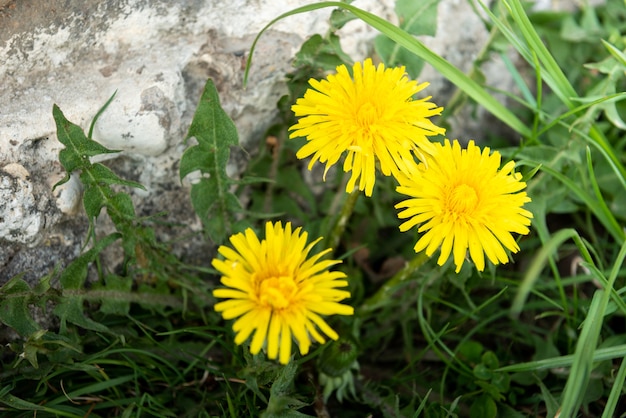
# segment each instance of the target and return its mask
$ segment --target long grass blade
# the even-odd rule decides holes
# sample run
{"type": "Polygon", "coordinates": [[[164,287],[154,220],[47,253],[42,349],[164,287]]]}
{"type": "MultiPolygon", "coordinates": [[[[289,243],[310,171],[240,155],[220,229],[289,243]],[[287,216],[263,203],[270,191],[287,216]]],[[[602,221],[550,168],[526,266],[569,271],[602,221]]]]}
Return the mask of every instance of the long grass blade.
{"type": "Polygon", "coordinates": [[[614,381],[601,418],[609,418],[614,417],[615,410],[618,402],[621,396],[625,381],[626,381],[626,356],[622,360],[620,367],[614,381]]]}
{"type": "MultiPolygon", "coordinates": [[[[496,371],[513,373],[518,372],[532,372],[549,369],[555,369],[569,367],[573,364],[574,354],[562,356],[505,366],[496,369],[496,371]]],[[[594,363],[609,360],[613,360],[619,358],[626,357],[626,344],[624,344],[611,347],[607,347],[595,350],[592,358],[594,363]]]]}
{"type": "Polygon", "coordinates": [[[588,383],[592,368],[593,358],[598,342],[604,318],[609,302],[610,295],[622,264],[626,255],[626,242],[621,248],[608,280],[607,288],[595,292],[587,315],[584,322],[576,348],[570,374],[566,383],[562,398],[561,411],[561,418],[571,417],[580,407],[585,389],[588,383]]]}

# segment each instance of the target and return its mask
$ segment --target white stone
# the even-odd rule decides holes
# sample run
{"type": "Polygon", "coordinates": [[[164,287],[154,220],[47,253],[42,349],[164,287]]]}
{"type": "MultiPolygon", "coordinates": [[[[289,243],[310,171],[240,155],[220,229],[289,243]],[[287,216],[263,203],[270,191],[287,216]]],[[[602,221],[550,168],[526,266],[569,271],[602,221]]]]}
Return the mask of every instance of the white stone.
{"type": "MultiPolygon", "coordinates": [[[[74,173],[70,177],[68,181],[54,188],[53,193],[56,199],[55,203],[58,209],[63,213],[67,215],[75,215],[79,212],[83,188],[78,178],[78,175],[74,173]]],[[[51,181],[51,187],[54,187],[61,178],[59,175],[51,181]]]]}
{"type": "Polygon", "coordinates": [[[27,178],[28,172],[22,167],[20,169],[17,164],[10,164],[6,172],[7,165],[0,172],[0,240],[23,244],[32,244],[36,242],[41,229],[43,215],[38,207],[32,183],[27,178]]]}
{"type": "MultiPolygon", "coordinates": [[[[179,72],[159,72],[151,77],[135,77],[129,76],[125,79],[119,79],[117,93],[114,99],[100,117],[95,125],[93,138],[110,149],[128,151],[149,156],[159,155],[167,149],[171,138],[180,131],[180,123],[181,113],[185,109],[176,106],[172,99],[178,97],[183,90],[182,79],[179,72]]],[[[179,103],[185,103],[179,99],[179,103]]]]}

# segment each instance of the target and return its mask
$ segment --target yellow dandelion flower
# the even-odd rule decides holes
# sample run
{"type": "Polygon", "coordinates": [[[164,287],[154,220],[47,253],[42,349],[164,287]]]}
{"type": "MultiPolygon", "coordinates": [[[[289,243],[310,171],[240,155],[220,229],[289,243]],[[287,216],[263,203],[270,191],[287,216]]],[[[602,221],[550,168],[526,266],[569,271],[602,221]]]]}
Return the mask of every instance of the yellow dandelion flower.
{"type": "Polygon", "coordinates": [[[308,142],[297,152],[297,157],[301,159],[312,156],[309,169],[318,161],[326,164],[324,178],[329,168],[338,162],[343,153],[348,152],[342,167],[345,172],[352,171],[346,190],[351,193],[358,181],[358,190],[365,190],[366,196],[371,196],[375,182],[376,161],[383,174],[389,176],[408,171],[414,160],[412,153],[419,153],[419,148],[428,153],[434,148],[427,137],[445,133],[445,129],[438,127],[431,122],[429,118],[440,114],[443,109],[428,101],[430,97],[414,99],[414,95],[424,89],[429,83],[418,83],[407,78],[404,67],[386,68],[381,64],[374,66],[370,58],[353,66],[353,78],[344,64],[339,66],[336,73],[320,81],[312,79],[308,82],[311,86],[292,108],[295,115],[302,118],[291,129],[290,138],[305,136],[308,142]]]}
{"type": "Polygon", "coordinates": [[[521,179],[521,174],[514,171],[515,163],[511,160],[500,169],[501,157],[497,151],[491,154],[488,146],[482,150],[471,141],[464,151],[456,140],[451,144],[447,138],[444,145],[436,144],[436,153],[425,157],[409,176],[399,179],[398,192],[412,197],[398,204],[395,208],[405,208],[397,215],[401,219],[409,218],[399,228],[404,232],[419,224],[418,232],[425,232],[414,245],[415,252],[426,250],[426,255],[431,256],[437,248],[441,247],[438,264],[443,265],[452,252],[457,274],[459,272],[469,249],[469,255],[480,272],[485,266],[484,254],[494,264],[507,262],[508,258],[504,248],[516,253],[520,248],[510,233],[528,234],[532,213],[521,207],[531,200],[523,190],[527,186],[521,179]]]}
{"type": "Polygon", "coordinates": [[[350,297],[349,291],[336,289],[348,285],[345,274],[337,271],[328,271],[328,268],[341,262],[337,260],[319,260],[332,249],[325,250],[307,259],[312,248],[321,238],[307,245],[307,233],[298,228],[293,231],[290,222],[283,228],[281,223],[266,222],[265,240],[260,241],[252,229],[230,236],[230,242],[235,249],[222,245],[217,250],[225,259],[214,259],[212,265],[222,274],[221,283],[226,287],[213,290],[215,298],[227,299],[216,304],[215,309],[227,320],[234,319],[235,343],[239,345],[248,339],[254,331],[250,347],[251,354],[257,354],[266,343],[267,357],[278,360],[285,365],[291,357],[292,336],[296,342],[302,355],[308,354],[312,339],[320,343],[326,342],[322,333],[336,341],[338,334],[322,319],[322,315],[353,315],[353,308],[338,302],[350,297]]]}

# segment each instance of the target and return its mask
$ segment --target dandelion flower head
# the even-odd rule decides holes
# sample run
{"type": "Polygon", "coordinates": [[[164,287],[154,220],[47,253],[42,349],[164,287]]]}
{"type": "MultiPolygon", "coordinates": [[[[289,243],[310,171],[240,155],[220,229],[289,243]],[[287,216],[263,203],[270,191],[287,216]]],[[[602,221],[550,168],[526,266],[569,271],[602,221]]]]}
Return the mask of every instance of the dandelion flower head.
{"type": "Polygon", "coordinates": [[[308,141],[296,154],[301,159],[312,156],[309,169],[318,161],[326,165],[324,175],[346,153],[342,169],[346,172],[351,171],[351,175],[345,191],[351,192],[356,186],[368,196],[372,195],[377,164],[384,175],[395,175],[407,171],[415,162],[414,154],[431,151],[434,147],[427,137],[446,133],[444,129],[433,124],[429,118],[440,114],[443,109],[428,101],[430,97],[415,100],[414,96],[429,84],[409,80],[405,73],[405,67],[385,68],[382,63],[375,67],[370,58],[361,63],[357,62],[352,69],[352,77],[345,65],[337,66],[337,72],[320,81],[313,79],[309,81],[310,87],[292,108],[299,121],[291,127],[290,138],[305,137],[308,141]]]}
{"type": "Polygon", "coordinates": [[[230,236],[232,247],[220,246],[217,251],[224,257],[214,259],[212,265],[222,274],[221,283],[226,287],[214,289],[213,296],[224,300],[215,305],[215,309],[227,320],[236,319],[233,325],[236,344],[241,344],[253,334],[249,351],[256,355],[265,344],[268,358],[277,359],[285,365],[291,357],[292,336],[297,344],[302,355],[308,354],[312,339],[320,343],[325,343],[324,334],[335,341],[339,336],[325,321],[321,315],[353,315],[353,308],[338,302],[350,297],[349,291],[337,289],[348,285],[345,274],[338,271],[328,271],[328,268],[341,262],[337,260],[320,260],[330,249],[308,257],[312,248],[321,238],[307,245],[307,233],[298,228],[293,231],[290,223],[286,224],[267,222],[265,230],[265,239],[260,241],[252,229],[230,236]]]}
{"type": "Polygon", "coordinates": [[[484,269],[486,256],[492,264],[507,263],[508,259],[505,248],[514,253],[520,250],[511,233],[528,234],[532,213],[522,207],[531,200],[523,190],[527,186],[521,179],[521,174],[514,171],[515,163],[511,160],[500,169],[501,157],[497,151],[490,154],[488,146],[482,150],[470,140],[467,149],[462,149],[457,140],[452,143],[446,139],[444,144],[434,144],[437,149],[435,153],[426,156],[410,175],[399,180],[398,192],[411,197],[395,206],[403,209],[398,215],[400,219],[407,219],[399,228],[404,232],[419,224],[418,232],[423,233],[414,247],[416,253],[425,249],[427,255],[431,256],[437,248],[441,247],[438,264],[443,265],[452,253],[458,274],[469,250],[469,255],[479,271],[484,269]]]}

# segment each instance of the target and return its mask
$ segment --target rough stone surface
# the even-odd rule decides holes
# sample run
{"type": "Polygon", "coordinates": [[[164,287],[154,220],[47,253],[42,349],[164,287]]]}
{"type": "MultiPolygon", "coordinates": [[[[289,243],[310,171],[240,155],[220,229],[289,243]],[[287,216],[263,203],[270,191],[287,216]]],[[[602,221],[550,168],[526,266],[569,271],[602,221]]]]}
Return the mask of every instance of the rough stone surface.
{"type": "Polygon", "coordinates": [[[33,184],[29,179],[29,174],[24,167],[16,163],[11,163],[3,167],[0,179],[0,199],[1,205],[0,209],[4,215],[0,221],[0,234],[10,241],[17,243],[25,244],[33,242],[42,227],[43,219],[42,208],[38,207],[33,184]]]}
{"type": "MultiPolygon", "coordinates": [[[[0,1],[0,192],[0,284],[22,271],[31,282],[56,267],[76,257],[84,243],[87,225],[81,203],[81,184],[75,176],[53,192],[51,187],[65,174],[57,158],[62,145],[57,141],[51,111],[56,103],[68,119],[87,129],[94,115],[115,91],[117,95],[95,126],[94,139],[122,153],[108,155],[106,164],[122,177],[142,183],[147,189],[130,191],[141,216],[167,210],[167,220],[187,226],[181,229],[163,228],[156,232],[165,240],[200,230],[189,201],[187,185],[178,182],[178,162],[185,147],[182,143],[206,78],[214,79],[223,106],[236,123],[240,136],[241,150],[234,150],[230,172],[236,175],[254,153],[265,129],[276,115],[276,102],[286,91],[284,76],[290,69],[290,61],[308,35],[327,32],[330,9],[292,16],[276,24],[259,42],[246,90],[242,85],[244,63],[253,38],[263,26],[283,12],[308,4],[310,0],[184,0],[176,3],[163,0],[83,0],[0,1]]],[[[487,31],[465,0],[442,0],[439,7],[438,36],[424,40],[430,47],[466,71],[487,38],[487,31]]],[[[361,21],[351,21],[340,32],[343,48],[356,60],[371,54],[371,39],[377,34],[361,21]]],[[[192,263],[209,264],[211,248],[197,235],[175,251],[192,263]]],[[[444,106],[452,86],[428,67],[420,78],[432,82],[428,93],[444,106]]],[[[353,4],[395,22],[394,0],[356,0],[353,4]]],[[[455,137],[472,122],[452,127],[455,137]]],[[[495,85],[503,89],[511,83],[505,77],[495,85]]],[[[493,73],[504,73],[496,62],[493,73]]]]}

